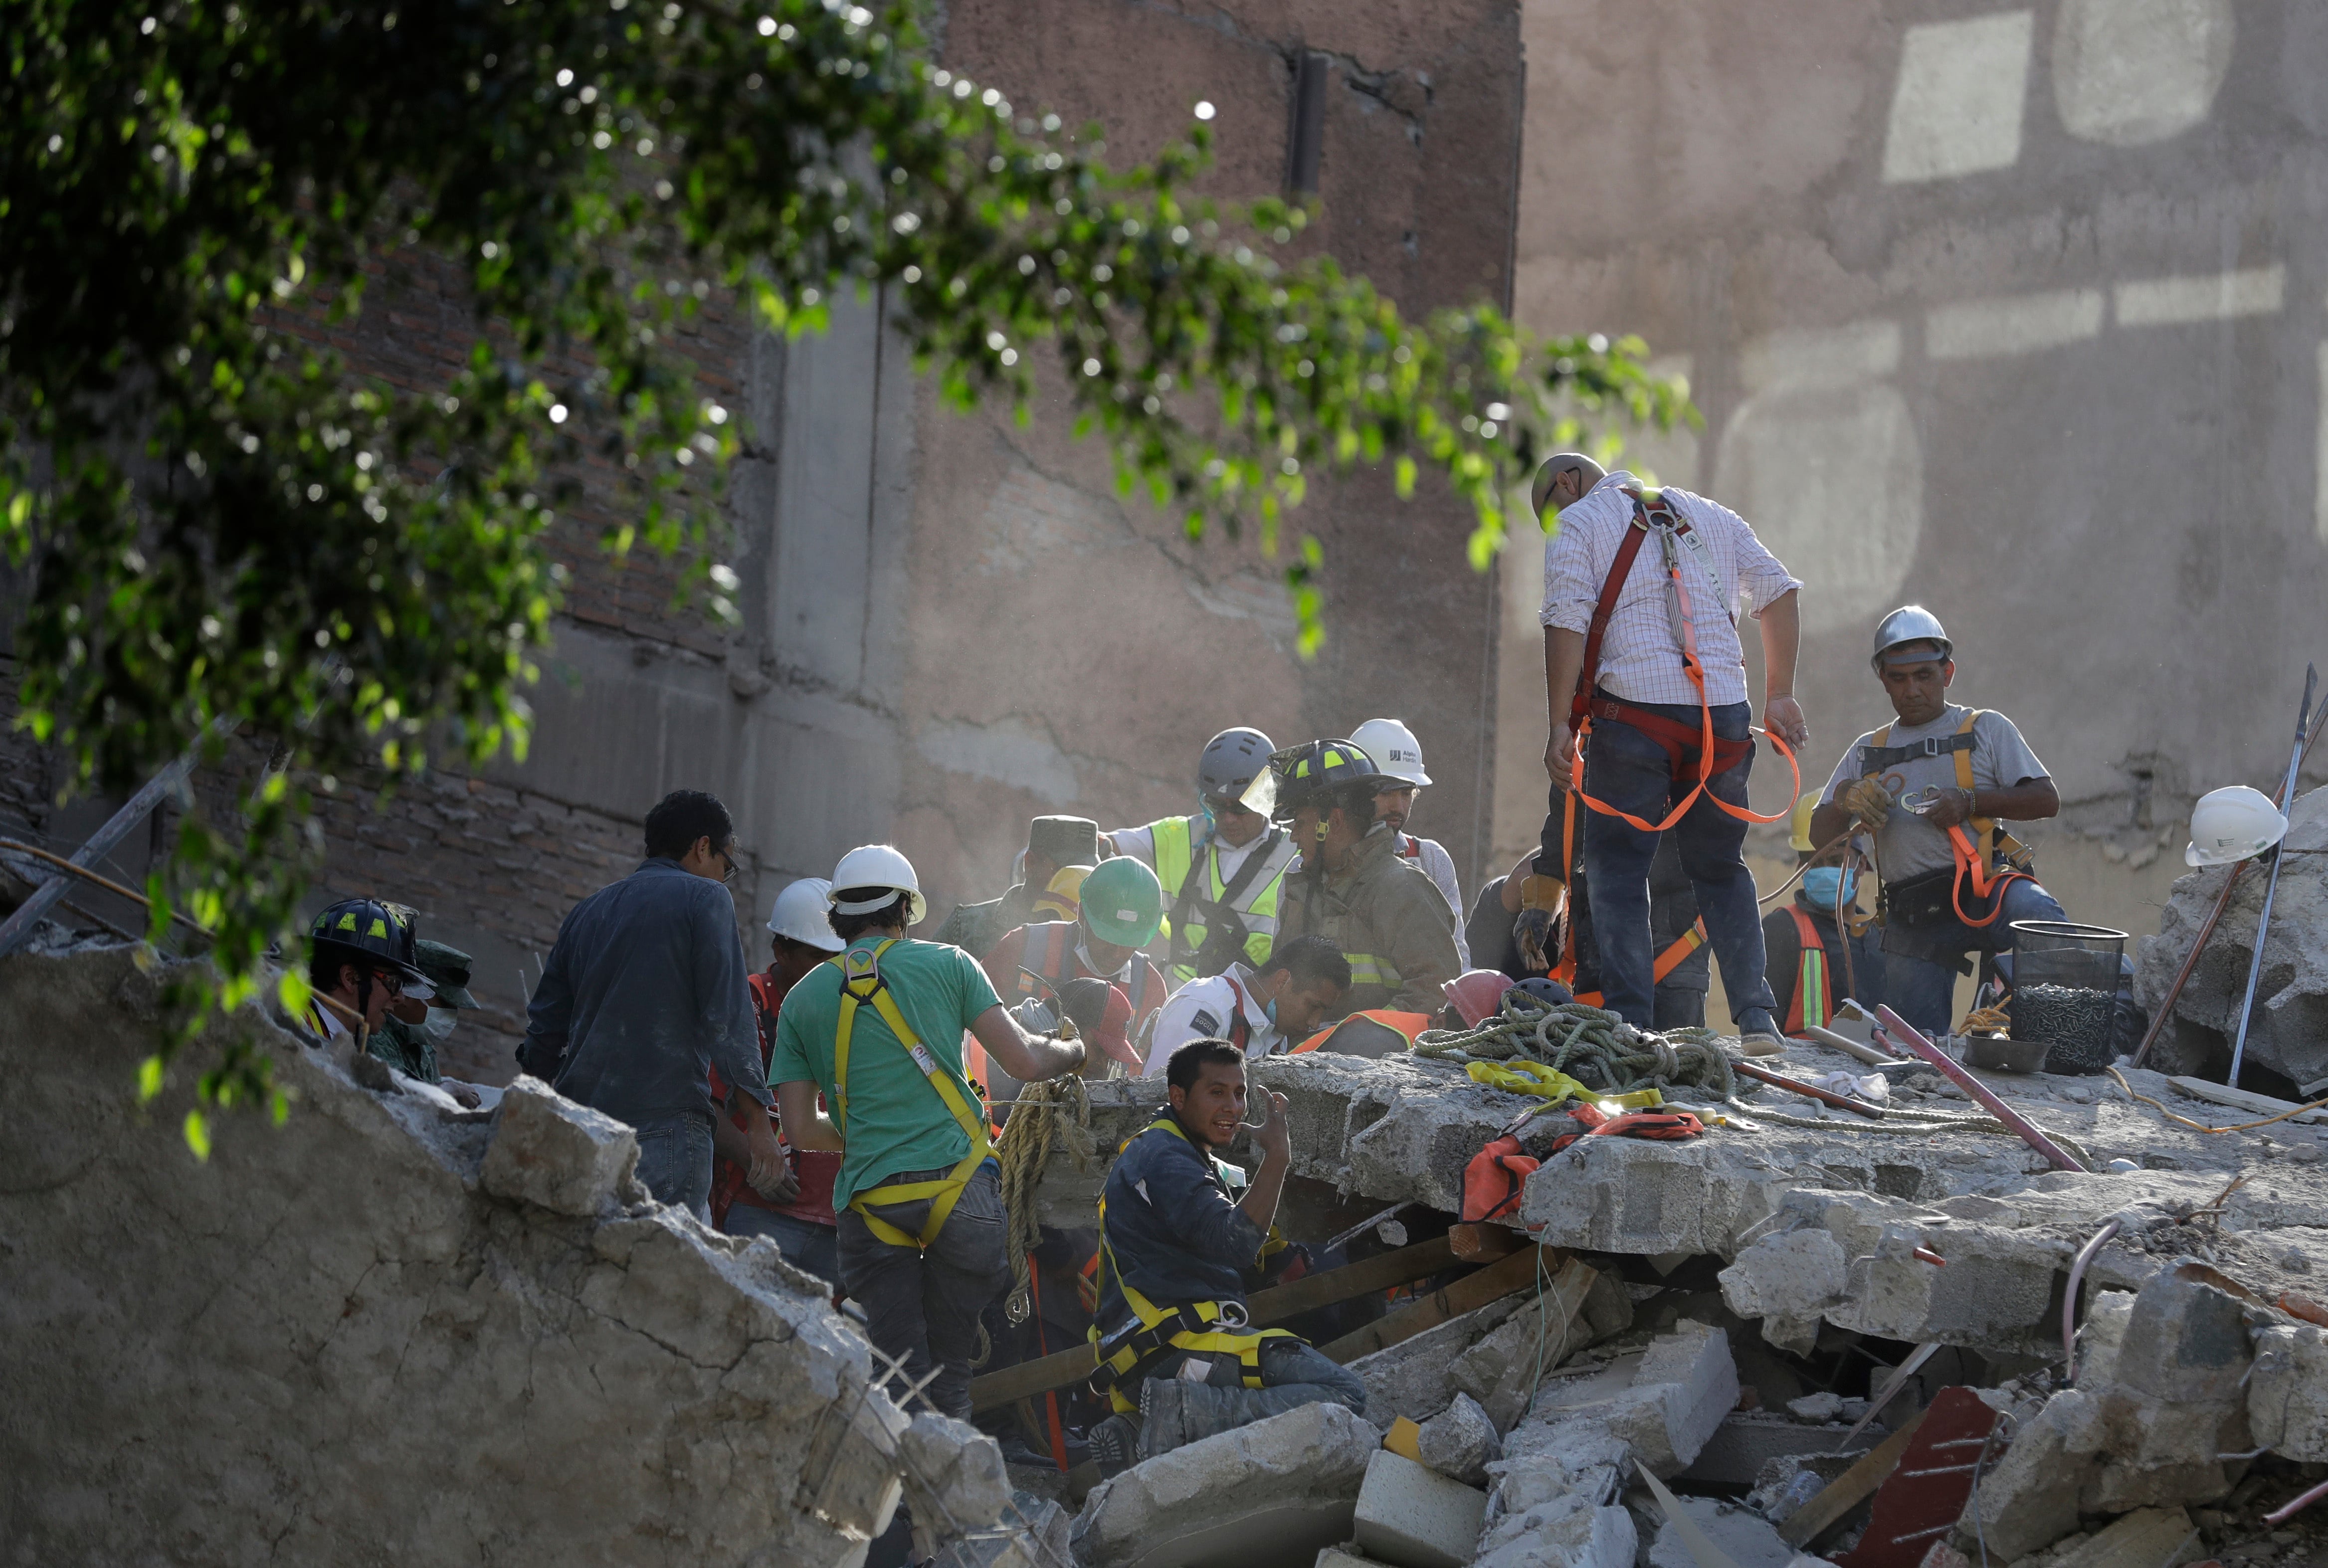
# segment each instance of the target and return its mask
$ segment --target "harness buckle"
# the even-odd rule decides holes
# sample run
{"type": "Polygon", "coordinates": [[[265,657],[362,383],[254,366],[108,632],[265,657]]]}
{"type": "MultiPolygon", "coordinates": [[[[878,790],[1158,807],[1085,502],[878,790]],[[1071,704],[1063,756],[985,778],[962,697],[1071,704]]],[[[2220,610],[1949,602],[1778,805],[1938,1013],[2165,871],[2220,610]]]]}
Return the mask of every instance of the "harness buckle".
{"type": "Polygon", "coordinates": [[[1219,1326],[1233,1331],[1241,1330],[1248,1327],[1250,1322],[1249,1314],[1245,1304],[1240,1301],[1232,1300],[1217,1306],[1216,1321],[1219,1326]]]}

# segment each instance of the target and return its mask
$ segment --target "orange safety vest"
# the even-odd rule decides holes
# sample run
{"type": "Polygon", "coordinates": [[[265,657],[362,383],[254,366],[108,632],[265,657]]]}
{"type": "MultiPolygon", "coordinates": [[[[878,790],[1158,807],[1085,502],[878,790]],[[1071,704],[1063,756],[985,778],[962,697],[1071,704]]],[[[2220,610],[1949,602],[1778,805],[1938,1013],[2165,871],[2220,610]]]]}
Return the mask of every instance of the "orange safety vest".
{"type": "Polygon", "coordinates": [[[1783,1033],[1799,1038],[1807,1027],[1826,1028],[1832,1018],[1834,1004],[1831,978],[1823,941],[1810,915],[1798,905],[1788,905],[1788,911],[1795,923],[1800,944],[1799,971],[1783,1033]]]}
{"type": "Polygon", "coordinates": [[[1287,1053],[1299,1055],[1325,1048],[1376,1059],[1402,1049],[1411,1049],[1421,1032],[1432,1026],[1434,1015],[1388,1009],[1364,1009],[1331,1023],[1287,1053]],[[1345,1030],[1350,1031],[1347,1039],[1340,1039],[1345,1030]]]}

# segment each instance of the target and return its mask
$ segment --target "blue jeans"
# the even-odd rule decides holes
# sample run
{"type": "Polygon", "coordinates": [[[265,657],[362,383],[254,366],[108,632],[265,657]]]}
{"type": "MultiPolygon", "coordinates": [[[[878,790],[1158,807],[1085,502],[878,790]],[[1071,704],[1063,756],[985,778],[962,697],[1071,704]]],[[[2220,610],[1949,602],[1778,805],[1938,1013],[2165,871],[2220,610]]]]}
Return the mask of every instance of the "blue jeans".
{"type": "Polygon", "coordinates": [[[636,1177],[659,1202],[686,1208],[708,1226],[709,1223],[708,1201],[711,1186],[713,1149],[709,1120],[690,1113],[653,1121],[634,1129],[639,1150],[636,1177]]]}
{"type": "MultiPolygon", "coordinates": [[[[1948,964],[1887,950],[1884,956],[1883,986],[1888,1003],[1910,1026],[1929,1037],[1947,1031],[1951,1024],[1952,1000],[1957,972],[1948,964]]],[[[2041,884],[2018,878],[2006,885],[2002,896],[2002,911],[1993,922],[1982,927],[1961,927],[1964,949],[1992,953],[2011,951],[2014,941],[2010,923],[2021,920],[2066,921],[2066,911],[2041,884]]]]}
{"type": "MultiPolygon", "coordinates": [[[[1241,1363],[1232,1356],[1206,1353],[1203,1358],[1211,1363],[1205,1382],[1223,1392],[1220,1402],[1229,1430],[1313,1404],[1337,1403],[1363,1416],[1369,1397],[1364,1379],[1299,1338],[1275,1338],[1264,1340],[1257,1352],[1263,1388],[1244,1388],[1241,1363]]],[[[1148,1380],[1176,1378],[1192,1357],[1183,1353],[1164,1357],[1148,1373],[1148,1380]]]]}
{"type": "Polygon", "coordinates": [[[765,1236],[776,1242],[785,1261],[831,1283],[838,1283],[836,1227],[737,1200],[728,1209],[724,1229],[728,1234],[744,1236],[765,1236]]]}
{"type": "MultiPolygon", "coordinates": [[[[1585,811],[1583,851],[1605,1007],[1642,1029],[1653,1027],[1653,957],[1648,878],[1659,838],[1599,812],[1585,811]]],[[[1772,1008],[1755,886],[1741,855],[1747,824],[1700,798],[1671,830],[1684,868],[1694,887],[1735,1020],[1772,1008]]],[[[1620,720],[1598,719],[1586,748],[1585,787],[1588,794],[1648,822],[1661,821],[1694,784],[1694,762],[1688,765],[1689,782],[1676,782],[1667,752],[1658,741],[1620,720]]],[[[1707,793],[1733,805],[1745,806],[1751,750],[1741,762],[1710,780],[1707,793]]],[[[1712,708],[1713,732],[1723,739],[1743,739],[1750,734],[1751,706],[1742,702],[1712,708]]],[[[1700,712],[1694,706],[1640,704],[1647,711],[1695,727],[1700,712]]]]}

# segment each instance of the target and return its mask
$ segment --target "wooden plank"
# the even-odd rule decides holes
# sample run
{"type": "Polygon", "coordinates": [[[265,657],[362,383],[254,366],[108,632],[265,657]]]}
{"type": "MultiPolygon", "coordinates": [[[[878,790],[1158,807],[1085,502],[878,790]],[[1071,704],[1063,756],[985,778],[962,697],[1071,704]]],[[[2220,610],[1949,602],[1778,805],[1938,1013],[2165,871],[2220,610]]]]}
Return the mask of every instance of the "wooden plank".
{"type": "Polygon", "coordinates": [[[1525,1236],[1507,1226],[1498,1225],[1464,1223],[1451,1226],[1448,1235],[1455,1258],[1468,1262],[1486,1263],[1508,1255],[1525,1245],[1525,1236]]]}
{"type": "Polygon", "coordinates": [[[1535,1285],[1540,1254],[1548,1275],[1557,1273],[1566,1255],[1556,1249],[1528,1247],[1462,1278],[1426,1298],[1319,1348],[1339,1365],[1401,1342],[1447,1320],[1535,1285]]]}
{"type": "MultiPolygon", "coordinates": [[[[2174,1075],[2167,1080],[2179,1091],[2190,1096],[2264,1117],[2276,1116],[2300,1108],[2299,1103],[2193,1077],[2174,1075]]],[[[2295,1122],[2328,1124],[2328,1107],[2288,1118],[2295,1122]]]]}
{"type": "MultiPolygon", "coordinates": [[[[1255,1293],[1247,1303],[1252,1325],[1265,1327],[1316,1309],[1398,1285],[1441,1272],[1455,1263],[1449,1240],[1442,1236],[1255,1293]]],[[[974,1413],[988,1410],[1088,1378],[1096,1369],[1095,1352],[1085,1344],[972,1379],[971,1389],[974,1413]]]]}
{"type": "Polygon", "coordinates": [[[1920,1413],[1875,1447],[1779,1526],[1778,1534],[1790,1545],[1799,1548],[1836,1522],[1873,1493],[1894,1469],[1928,1412],[1920,1413]]]}

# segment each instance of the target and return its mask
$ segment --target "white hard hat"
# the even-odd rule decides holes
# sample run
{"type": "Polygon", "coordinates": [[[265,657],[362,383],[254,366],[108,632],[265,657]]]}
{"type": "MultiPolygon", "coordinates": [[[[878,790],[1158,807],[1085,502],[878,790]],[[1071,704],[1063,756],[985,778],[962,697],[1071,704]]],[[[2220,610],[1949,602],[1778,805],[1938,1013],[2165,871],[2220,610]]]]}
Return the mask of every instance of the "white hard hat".
{"type": "Polygon", "coordinates": [[[789,884],[777,895],[766,927],[768,932],[826,952],[839,952],[846,945],[833,934],[827,917],[831,906],[831,883],[821,878],[803,878],[789,884]]]}
{"type": "Polygon", "coordinates": [[[852,902],[840,899],[840,892],[863,888],[896,889],[907,894],[907,926],[918,924],[926,916],[926,903],[919,889],[916,873],[908,859],[892,845],[879,844],[858,847],[842,856],[831,878],[831,908],[841,914],[864,914],[881,907],[891,901],[887,898],[852,902]]]}
{"type": "Polygon", "coordinates": [[[1408,727],[1394,718],[1369,718],[1350,734],[1349,740],[1371,758],[1382,773],[1391,775],[1417,786],[1427,786],[1432,782],[1424,770],[1418,740],[1408,727]]]}
{"type": "Polygon", "coordinates": [[[2201,797],[2194,806],[2191,821],[2192,840],[2185,850],[2186,864],[2194,867],[2221,865],[2245,859],[2276,845],[2287,831],[2287,820],[2261,791],[2241,784],[2215,789],[2201,797]]]}

